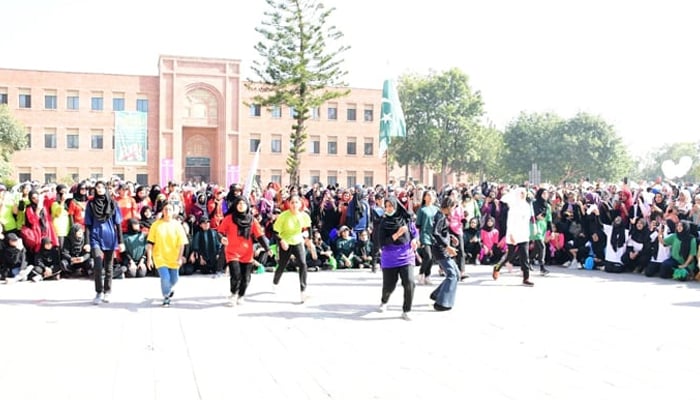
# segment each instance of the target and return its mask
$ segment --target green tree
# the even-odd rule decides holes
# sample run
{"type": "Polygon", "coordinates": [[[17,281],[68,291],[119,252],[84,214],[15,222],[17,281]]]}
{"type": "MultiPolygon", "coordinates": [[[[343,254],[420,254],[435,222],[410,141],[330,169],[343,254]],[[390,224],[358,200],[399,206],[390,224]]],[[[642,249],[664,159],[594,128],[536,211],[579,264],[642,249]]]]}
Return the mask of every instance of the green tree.
{"type": "Polygon", "coordinates": [[[542,175],[542,181],[560,182],[588,177],[595,179],[615,180],[627,175],[631,172],[632,162],[621,139],[615,132],[612,126],[599,117],[582,112],[569,120],[565,120],[554,114],[522,114],[506,128],[504,138],[506,147],[504,165],[512,174],[511,178],[518,181],[526,179],[533,163],[537,163],[542,175]]]}
{"type": "Polygon", "coordinates": [[[26,128],[11,115],[9,108],[5,103],[0,106],[0,176],[7,177],[11,172],[11,167],[9,163],[11,156],[15,152],[26,148],[26,128]]]}
{"type": "Polygon", "coordinates": [[[301,159],[307,138],[306,129],[306,122],[310,117],[310,111],[329,100],[347,95],[349,90],[340,88],[348,86],[342,80],[348,73],[340,68],[343,60],[339,56],[350,47],[338,44],[343,34],[327,22],[335,7],[327,8],[320,2],[313,0],[266,0],[272,10],[264,13],[265,18],[256,30],[264,38],[254,47],[263,60],[254,60],[252,69],[262,82],[247,81],[247,87],[259,93],[252,99],[256,103],[266,107],[288,105],[294,110],[294,120],[290,136],[291,147],[287,160],[287,171],[290,175],[290,184],[299,184],[301,159]]]}
{"type": "Polygon", "coordinates": [[[422,166],[426,164],[440,173],[442,182],[446,182],[446,174],[454,172],[463,172],[468,165],[479,158],[480,140],[483,128],[480,124],[480,119],[483,114],[483,102],[480,93],[471,89],[467,75],[455,68],[441,73],[432,72],[427,76],[405,76],[400,80],[399,91],[406,119],[407,137],[404,141],[397,140],[397,160],[401,162],[416,162],[422,166]]]}

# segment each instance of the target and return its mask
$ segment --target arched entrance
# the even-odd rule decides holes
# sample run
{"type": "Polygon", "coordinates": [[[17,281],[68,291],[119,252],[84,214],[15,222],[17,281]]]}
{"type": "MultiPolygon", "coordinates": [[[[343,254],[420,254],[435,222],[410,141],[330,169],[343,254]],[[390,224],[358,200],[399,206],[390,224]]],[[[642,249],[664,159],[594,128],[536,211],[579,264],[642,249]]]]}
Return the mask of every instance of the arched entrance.
{"type": "Polygon", "coordinates": [[[219,166],[219,153],[217,149],[218,114],[218,103],[214,94],[210,91],[201,87],[188,91],[185,97],[183,117],[183,153],[184,177],[185,181],[200,182],[211,182],[217,179],[216,171],[219,166]]]}

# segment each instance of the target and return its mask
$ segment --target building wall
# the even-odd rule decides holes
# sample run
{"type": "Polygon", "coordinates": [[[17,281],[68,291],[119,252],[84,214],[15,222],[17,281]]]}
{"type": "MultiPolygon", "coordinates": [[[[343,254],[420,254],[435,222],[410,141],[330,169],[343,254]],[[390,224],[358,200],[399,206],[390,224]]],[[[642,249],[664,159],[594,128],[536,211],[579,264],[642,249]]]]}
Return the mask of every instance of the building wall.
{"type": "MultiPolygon", "coordinates": [[[[187,166],[187,161],[209,159],[210,167],[209,181],[230,185],[232,177],[243,183],[250,170],[255,154],[251,140],[260,140],[260,164],[255,172],[262,186],[276,179],[287,185],[289,177],[285,170],[293,121],[289,107],[281,105],[277,116],[271,109],[258,108],[260,113],[251,113],[252,93],[240,76],[240,61],[234,60],[170,56],[161,56],[159,62],[159,76],[142,76],[0,69],[0,93],[6,92],[11,112],[26,125],[31,135],[31,148],[15,153],[12,159],[15,181],[28,172],[32,179],[41,181],[53,176],[60,182],[74,176],[85,178],[118,174],[129,180],[136,180],[138,173],[150,183],[162,183],[161,162],[165,159],[173,159],[173,179],[183,181],[189,178],[187,166]],[[123,95],[125,102],[125,111],[135,111],[138,98],[148,100],[148,166],[115,166],[112,144],[114,129],[113,97],[123,95]],[[90,149],[91,134],[101,130],[104,136],[104,149],[90,149]],[[66,135],[78,131],[80,139],[79,149],[67,149],[66,135]],[[79,94],[79,110],[67,110],[67,96],[75,91],[79,94]],[[55,132],[57,137],[56,149],[44,149],[44,134],[55,132]],[[91,98],[101,92],[104,104],[102,111],[91,111],[91,98]],[[56,110],[44,109],[45,94],[56,95],[56,110]],[[20,93],[31,93],[31,108],[19,108],[20,93]]],[[[383,158],[377,156],[381,89],[350,88],[350,95],[325,103],[308,123],[306,151],[302,156],[300,176],[304,184],[316,179],[325,184],[335,181],[343,187],[352,182],[377,184],[386,182],[390,178],[383,158]],[[329,141],[336,143],[336,154],[329,154],[329,141]],[[355,154],[348,154],[348,142],[355,142],[355,154]],[[318,154],[312,151],[314,140],[319,142],[318,154]],[[365,154],[365,143],[369,144],[371,154],[365,154]],[[335,108],[336,119],[328,117],[335,108]]]]}

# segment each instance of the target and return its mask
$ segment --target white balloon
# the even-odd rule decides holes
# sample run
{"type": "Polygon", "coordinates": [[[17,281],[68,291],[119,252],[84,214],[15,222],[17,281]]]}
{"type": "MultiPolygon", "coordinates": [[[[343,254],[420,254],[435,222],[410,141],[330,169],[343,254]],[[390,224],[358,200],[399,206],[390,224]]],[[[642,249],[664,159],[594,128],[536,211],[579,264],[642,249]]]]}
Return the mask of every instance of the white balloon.
{"type": "Polygon", "coordinates": [[[676,164],[671,160],[664,160],[661,166],[662,171],[664,175],[667,179],[672,179],[676,177],[676,164]]]}
{"type": "Polygon", "coordinates": [[[688,156],[684,156],[682,157],[681,157],[678,164],[677,175],[678,177],[682,177],[686,175],[690,170],[692,166],[693,162],[692,163],[692,158],[688,156]]]}

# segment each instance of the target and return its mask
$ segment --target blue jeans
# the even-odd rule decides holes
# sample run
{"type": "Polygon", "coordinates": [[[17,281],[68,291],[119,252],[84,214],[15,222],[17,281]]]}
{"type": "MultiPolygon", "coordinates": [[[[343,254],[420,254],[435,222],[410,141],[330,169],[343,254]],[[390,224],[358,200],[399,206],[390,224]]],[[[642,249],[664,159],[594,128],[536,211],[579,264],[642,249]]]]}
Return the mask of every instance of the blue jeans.
{"type": "Polygon", "coordinates": [[[458,267],[454,260],[450,258],[444,258],[437,261],[445,274],[445,278],[441,284],[432,292],[431,297],[438,305],[448,308],[452,308],[454,304],[459,276],[459,272],[458,267]]]}
{"type": "Polygon", "coordinates": [[[173,289],[177,282],[179,277],[179,270],[166,267],[159,267],[158,272],[160,277],[161,289],[163,297],[167,297],[173,289]]]}

